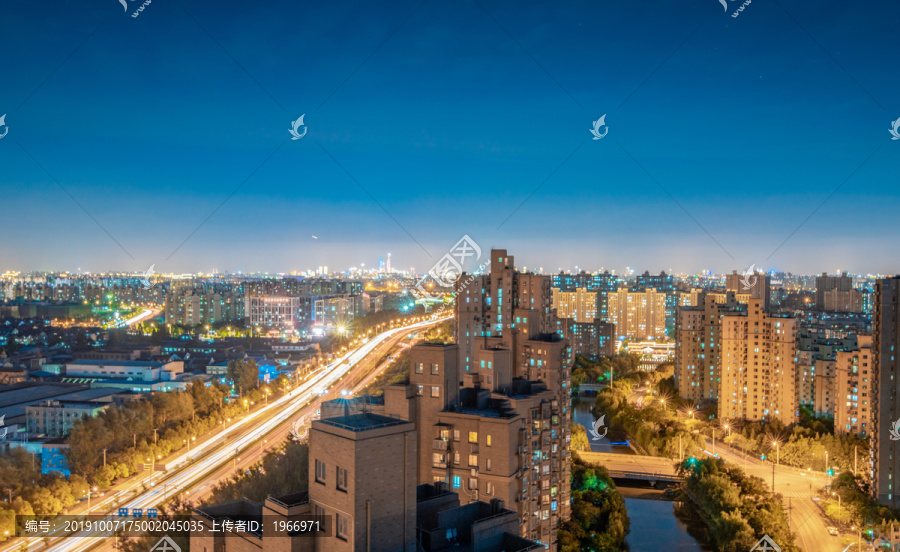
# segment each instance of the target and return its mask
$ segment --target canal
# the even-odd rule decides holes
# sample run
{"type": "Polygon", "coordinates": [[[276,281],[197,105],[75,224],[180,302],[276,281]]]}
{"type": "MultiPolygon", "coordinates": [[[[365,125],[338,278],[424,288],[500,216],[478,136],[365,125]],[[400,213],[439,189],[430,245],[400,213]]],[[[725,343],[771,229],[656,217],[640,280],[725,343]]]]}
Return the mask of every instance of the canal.
{"type": "MultiPolygon", "coordinates": [[[[689,529],[696,533],[699,528],[697,522],[675,512],[676,503],[665,499],[662,492],[654,489],[634,488],[619,486],[619,490],[624,498],[630,521],[630,531],[626,539],[630,552],[656,552],[664,550],[668,552],[705,552],[705,550],[689,532],[689,529]]],[[[572,403],[574,422],[583,426],[589,431],[595,419],[590,411],[593,401],[592,397],[575,397],[572,403]]],[[[629,447],[621,444],[613,444],[607,437],[598,441],[591,441],[591,451],[596,452],[627,454],[635,454],[629,447]]]]}

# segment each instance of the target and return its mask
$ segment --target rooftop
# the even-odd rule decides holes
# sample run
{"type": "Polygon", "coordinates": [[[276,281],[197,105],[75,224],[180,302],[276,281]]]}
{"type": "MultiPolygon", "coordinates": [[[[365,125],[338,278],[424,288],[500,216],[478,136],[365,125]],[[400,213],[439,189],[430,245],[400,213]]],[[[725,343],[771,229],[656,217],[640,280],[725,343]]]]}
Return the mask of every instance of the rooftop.
{"type": "Polygon", "coordinates": [[[97,366],[105,365],[114,366],[148,367],[153,368],[157,368],[162,366],[161,362],[145,361],[121,360],[107,360],[85,359],[83,360],[77,360],[68,364],[72,365],[97,366]]]}
{"type": "Polygon", "coordinates": [[[361,413],[347,416],[343,416],[318,420],[322,423],[356,432],[379,428],[405,424],[410,422],[396,418],[370,413],[361,413]]]}

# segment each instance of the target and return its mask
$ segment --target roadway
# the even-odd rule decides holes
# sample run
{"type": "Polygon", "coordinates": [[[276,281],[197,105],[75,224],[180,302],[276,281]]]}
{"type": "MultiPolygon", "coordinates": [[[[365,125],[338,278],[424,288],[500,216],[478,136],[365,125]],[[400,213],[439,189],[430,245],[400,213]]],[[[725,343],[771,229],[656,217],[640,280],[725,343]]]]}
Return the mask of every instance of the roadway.
{"type": "MultiPolygon", "coordinates": [[[[194,485],[216,475],[229,475],[236,465],[235,459],[242,456],[242,466],[253,464],[262,454],[258,442],[266,438],[274,443],[287,435],[298,411],[309,420],[321,401],[335,397],[327,396],[332,387],[339,387],[339,382],[354,368],[361,368],[380,359],[383,354],[378,351],[386,346],[388,351],[406,335],[448,319],[426,320],[415,324],[386,331],[370,339],[357,349],[349,351],[312,376],[293,390],[226,428],[220,433],[166,463],[172,473],[162,475],[156,474],[134,481],[129,490],[112,493],[94,506],[102,511],[108,510],[117,499],[121,508],[152,508],[178,493],[188,491],[194,485]],[[225,446],[225,442],[230,434],[234,439],[225,446]]],[[[82,552],[98,544],[97,538],[79,533],[56,539],[48,549],[53,552],[82,552]]],[[[27,548],[28,552],[39,550],[45,546],[40,539],[32,539],[27,548]]],[[[18,543],[14,543],[1,552],[11,552],[23,549],[18,543]]],[[[338,396],[339,388],[334,394],[338,396]]]]}
{"type": "MultiPolygon", "coordinates": [[[[818,483],[812,479],[812,475],[775,468],[774,485],[776,492],[782,495],[785,509],[789,513],[791,530],[796,534],[795,542],[804,552],[842,552],[843,548],[840,543],[840,538],[829,535],[826,528],[827,524],[816,503],[812,499],[816,490],[823,482],[818,483]]],[[[759,465],[726,448],[718,447],[715,451],[719,456],[727,461],[743,468],[747,474],[759,477],[771,488],[773,477],[772,465],[770,463],[759,465]]],[[[708,450],[712,450],[711,444],[707,440],[708,450]]]]}
{"type": "Polygon", "coordinates": [[[577,453],[585,462],[601,464],[610,471],[633,472],[642,472],[648,474],[675,475],[674,461],[668,458],[615,453],[581,452],[577,453]]]}

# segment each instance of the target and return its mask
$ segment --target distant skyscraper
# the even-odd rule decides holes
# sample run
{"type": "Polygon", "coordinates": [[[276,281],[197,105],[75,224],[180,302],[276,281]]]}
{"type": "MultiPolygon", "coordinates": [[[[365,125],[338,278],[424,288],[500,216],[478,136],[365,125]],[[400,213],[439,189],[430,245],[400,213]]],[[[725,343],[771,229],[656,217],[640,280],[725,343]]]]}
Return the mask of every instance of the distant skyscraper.
{"type": "Polygon", "coordinates": [[[386,270],[389,274],[390,273],[392,272],[391,267],[391,253],[388,253],[388,255],[386,263],[386,270]]]}
{"type": "Polygon", "coordinates": [[[378,271],[380,272],[384,272],[385,267],[385,263],[384,258],[379,258],[378,261],[378,271]]]}

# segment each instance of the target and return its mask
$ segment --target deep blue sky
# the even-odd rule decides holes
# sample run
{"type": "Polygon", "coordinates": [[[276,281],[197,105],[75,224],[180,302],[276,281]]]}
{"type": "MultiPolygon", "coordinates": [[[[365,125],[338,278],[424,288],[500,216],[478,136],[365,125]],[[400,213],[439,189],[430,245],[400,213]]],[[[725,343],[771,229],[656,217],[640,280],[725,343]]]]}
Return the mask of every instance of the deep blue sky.
{"type": "Polygon", "coordinates": [[[698,271],[748,267],[806,272],[841,269],[859,273],[897,272],[900,141],[890,141],[889,124],[900,116],[900,3],[889,1],[866,2],[755,0],[735,19],[715,0],[656,2],[597,1],[553,2],[494,1],[290,2],[241,4],[224,1],[153,0],[137,18],[129,17],[142,1],[129,2],[127,15],[116,0],[73,2],[18,0],[0,5],[0,111],[10,131],[0,142],[0,270],[142,270],[154,262],[158,271],[285,271],[375,263],[390,250],[396,267],[425,270],[465,233],[487,247],[506,247],[524,267],[698,271]],[[289,123],[304,113],[309,133],[299,141],[289,141],[289,123]],[[591,141],[590,124],[605,112],[609,133],[603,140],[591,141]],[[174,255],[170,254],[244,181],[242,186],[174,255]],[[498,227],[546,178],[551,177],[502,227],[498,227]],[[776,253],[772,252],[809,216],[808,220],[776,253]]]}

